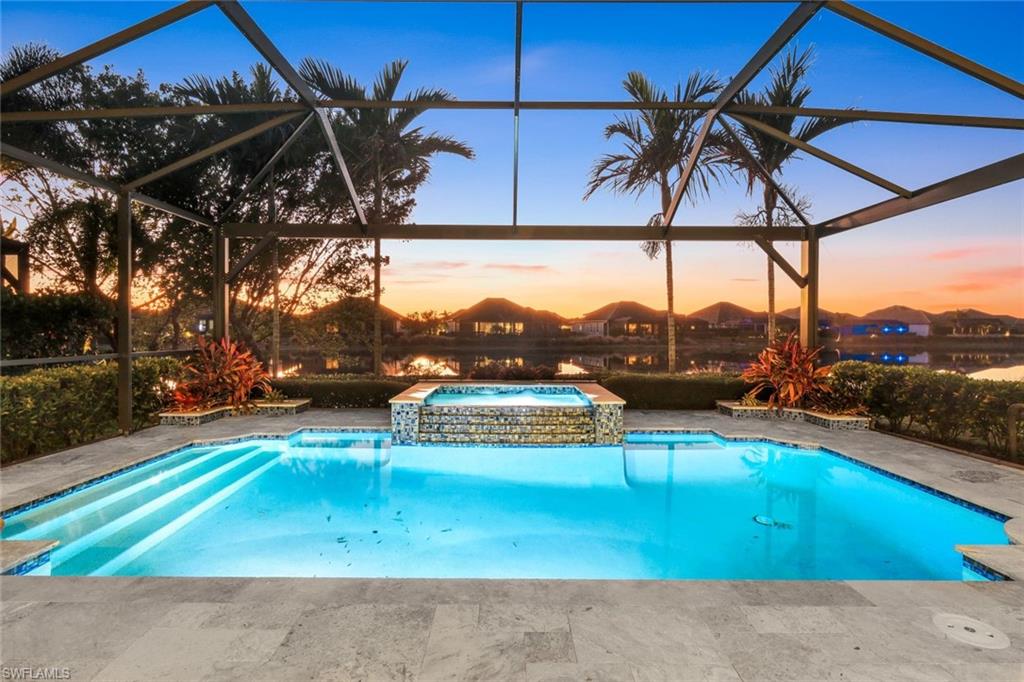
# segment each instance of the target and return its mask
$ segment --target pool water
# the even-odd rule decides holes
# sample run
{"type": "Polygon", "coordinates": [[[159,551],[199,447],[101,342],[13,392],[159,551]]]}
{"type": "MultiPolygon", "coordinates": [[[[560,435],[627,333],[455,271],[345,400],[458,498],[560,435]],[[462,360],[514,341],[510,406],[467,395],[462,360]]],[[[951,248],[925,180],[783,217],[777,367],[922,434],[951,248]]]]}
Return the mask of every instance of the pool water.
{"type": "Polygon", "coordinates": [[[305,432],[284,440],[254,440],[227,445],[193,447],[7,518],[4,539],[58,539],[60,543],[41,572],[63,575],[252,576],[319,576],[444,578],[713,579],[963,579],[965,575],[955,544],[1006,544],[1002,521],[827,453],[756,442],[727,442],[713,436],[632,434],[625,447],[528,448],[389,446],[385,435],[305,432]]]}
{"type": "Polygon", "coordinates": [[[473,391],[450,391],[443,387],[434,390],[425,398],[424,404],[437,406],[454,405],[476,407],[534,406],[541,407],[581,407],[590,406],[591,402],[575,387],[567,387],[563,390],[553,390],[541,391],[528,387],[519,388],[509,387],[493,388],[481,386],[473,387],[473,391]]]}

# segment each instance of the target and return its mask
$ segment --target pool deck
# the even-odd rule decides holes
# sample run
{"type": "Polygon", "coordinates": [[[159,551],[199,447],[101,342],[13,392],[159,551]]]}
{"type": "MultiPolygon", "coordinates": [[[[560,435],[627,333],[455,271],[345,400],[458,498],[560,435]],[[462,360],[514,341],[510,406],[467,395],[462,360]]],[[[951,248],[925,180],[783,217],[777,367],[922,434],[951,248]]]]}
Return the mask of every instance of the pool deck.
{"type": "MultiPolygon", "coordinates": [[[[13,668],[67,670],[71,680],[531,680],[666,680],[975,680],[988,682],[1024,680],[1024,582],[716,581],[576,581],[188,578],[60,578],[0,576],[0,652],[5,680],[13,668]],[[1008,649],[983,649],[950,639],[931,621],[937,613],[963,614],[1004,632],[1011,640],[1008,649]]],[[[759,436],[826,446],[919,482],[1014,517],[1024,518],[1024,472],[874,432],[829,431],[805,423],[731,419],[711,412],[626,411],[626,429],[710,429],[727,436],[759,436]]],[[[0,474],[0,507],[9,508],[196,440],[226,438],[252,433],[288,433],[302,426],[388,428],[388,410],[313,410],[293,417],[235,417],[195,427],[155,427],[126,438],[108,440],[4,468],[0,474]]],[[[1014,566],[1014,556],[998,558],[1014,566]]]]}

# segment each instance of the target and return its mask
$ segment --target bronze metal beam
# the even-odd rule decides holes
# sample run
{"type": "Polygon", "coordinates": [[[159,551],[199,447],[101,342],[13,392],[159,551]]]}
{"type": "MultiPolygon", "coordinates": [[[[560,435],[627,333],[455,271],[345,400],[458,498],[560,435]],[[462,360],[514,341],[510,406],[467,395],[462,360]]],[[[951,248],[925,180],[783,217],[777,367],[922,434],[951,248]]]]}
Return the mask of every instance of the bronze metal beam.
{"type": "Polygon", "coordinates": [[[513,176],[512,199],[512,223],[513,229],[518,223],[519,166],[521,89],[522,45],[523,7],[523,0],[517,0],[516,5],[515,32],[514,81],[513,121],[513,176]]]}
{"type": "Polygon", "coordinates": [[[1024,84],[977,63],[926,39],[880,18],[843,0],[830,0],[826,5],[831,11],[954,68],[975,78],[1024,100],[1024,84]]]}
{"type": "MultiPolygon", "coordinates": [[[[649,226],[595,225],[518,225],[462,225],[456,224],[434,225],[370,225],[365,236],[359,225],[323,223],[234,223],[224,225],[224,235],[233,238],[261,238],[273,232],[281,239],[296,238],[319,239],[350,239],[373,238],[407,240],[461,240],[646,241],[660,234],[657,229],[649,226]]],[[[687,226],[671,228],[669,239],[680,241],[745,241],[761,237],[768,241],[798,241],[804,237],[804,228],[797,226],[783,226],[768,228],[733,226],[687,226]]]]}
{"type": "Polygon", "coordinates": [[[784,190],[780,184],[776,182],[771,173],[744,144],[740,136],[724,118],[719,118],[719,123],[734,140],[743,153],[758,170],[763,182],[771,185],[774,190],[801,222],[805,227],[811,224],[797,205],[784,190]]]}
{"type": "MultiPolygon", "coordinates": [[[[0,119],[6,124],[71,120],[77,120],[270,113],[282,113],[292,111],[308,111],[308,107],[302,102],[272,102],[213,105],[194,105],[48,111],[26,111],[0,112],[0,119]]],[[[729,104],[722,113],[759,114],[774,114],[800,116],[834,117],[851,120],[984,128],[1024,130],[1024,119],[1020,118],[885,111],[848,108],[795,107],[729,104]]],[[[521,100],[519,109],[541,111],[620,111],[648,109],[707,111],[714,106],[714,102],[658,102],[646,104],[633,101],[585,101],[575,100],[555,101],[521,100]]],[[[462,100],[431,102],[340,100],[320,100],[319,108],[354,108],[371,109],[398,108],[458,110],[514,110],[514,100],[462,100]]]]}
{"type": "Polygon", "coordinates": [[[120,432],[124,435],[130,434],[133,428],[132,355],[133,348],[131,310],[133,260],[131,198],[129,192],[123,191],[117,195],[117,264],[117,388],[118,424],[120,432]]]}
{"type": "Polygon", "coordinates": [[[367,222],[349,171],[325,109],[321,108],[319,100],[311,88],[242,6],[235,0],[219,0],[217,4],[224,14],[261,54],[308,106],[316,111],[318,123],[326,140],[336,166],[340,174],[360,224],[365,227],[367,222]]]}
{"type": "Polygon", "coordinates": [[[1004,184],[1024,179],[1024,154],[1019,154],[917,190],[908,198],[899,197],[884,201],[820,223],[819,234],[824,237],[847,231],[854,228],[873,223],[972,194],[1004,184]]]}
{"type": "MultiPolygon", "coordinates": [[[[0,155],[15,159],[32,166],[49,170],[65,177],[115,194],[122,191],[122,187],[112,181],[96,177],[60,163],[7,144],[0,143],[0,155]]],[[[158,209],[175,216],[206,226],[213,226],[212,220],[168,203],[140,193],[132,193],[131,197],[133,201],[158,209]]]]}
{"type": "Polygon", "coordinates": [[[721,91],[707,115],[695,141],[685,167],[678,181],[668,209],[662,217],[662,224],[667,234],[698,162],[711,129],[718,115],[757,75],[793,37],[820,9],[822,2],[801,2],[768,39],[748,62],[740,70],[721,91]]]}
{"type": "Polygon", "coordinates": [[[759,236],[753,240],[771,259],[776,264],[783,270],[798,287],[802,288],[806,286],[807,282],[806,278],[799,273],[772,245],[769,241],[759,236]]]}
{"type": "Polygon", "coordinates": [[[221,215],[225,217],[230,215],[237,206],[263,179],[274,167],[278,161],[299,138],[302,133],[308,126],[316,115],[315,112],[310,112],[260,170],[246,185],[221,215]]]}
{"type": "Polygon", "coordinates": [[[275,243],[277,236],[277,232],[268,232],[251,248],[241,258],[230,270],[226,276],[226,282],[230,285],[255,258],[268,247],[275,243]]]}
{"type": "Polygon", "coordinates": [[[819,346],[819,301],[820,241],[815,228],[811,228],[806,239],[801,242],[801,268],[806,285],[801,288],[801,297],[799,318],[799,339],[804,349],[812,349],[819,346]]]}
{"type": "Polygon", "coordinates": [[[214,3],[208,0],[189,0],[167,10],[73,52],[0,84],[0,94],[6,96],[85,62],[204,9],[214,3]]]}
{"type": "Polygon", "coordinates": [[[126,184],[126,188],[133,190],[182,169],[195,164],[202,160],[220,153],[230,148],[275,128],[301,115],[299,112],[283,114],[268,120],[172,163],[126,184]]]}
{"type": "Polygon", "coordinates": [[[799,139],[785,133],[756,119],[741,114],[728,114],[733,118],[748,126],[755,128],[779,140],[787,143],[803,151],[887,190],[903,197],[910,197],[911,191],[900,186],[799,139]]]}

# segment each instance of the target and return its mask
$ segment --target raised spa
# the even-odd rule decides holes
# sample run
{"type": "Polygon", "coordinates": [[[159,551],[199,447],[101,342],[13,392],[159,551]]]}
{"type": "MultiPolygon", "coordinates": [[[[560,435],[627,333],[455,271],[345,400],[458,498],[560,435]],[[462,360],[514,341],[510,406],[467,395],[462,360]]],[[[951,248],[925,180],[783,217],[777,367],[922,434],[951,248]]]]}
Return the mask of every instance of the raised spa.
{"type": "Polygon", "coordinates": [[[595,383],[535,384],[501,384],[421,382],[392,399],[392,440],[396,445],[437,444],[565,445],[612,445],[621,443],[623,436],[623,400],[595,383]]]}

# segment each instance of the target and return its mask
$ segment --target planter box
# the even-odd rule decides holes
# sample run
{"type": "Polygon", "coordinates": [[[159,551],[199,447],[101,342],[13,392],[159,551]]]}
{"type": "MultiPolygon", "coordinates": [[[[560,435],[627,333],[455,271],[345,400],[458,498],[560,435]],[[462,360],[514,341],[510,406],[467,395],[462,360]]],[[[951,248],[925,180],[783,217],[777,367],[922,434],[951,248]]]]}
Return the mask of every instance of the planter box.
{"type": "Polygon", "coordinates": [[[307,410],[311,403],[311,399],[289,399],[281,401],[255,401],[255,408],[253,413],[262,416],[273,416],[294,415],[307,410]]]}
{"type": "Polygon", "coordinates": [[[870,417],[843,415],[834,415],[817,412],[810,410],[787,408],[779,410],[765,406],[745,406],[733,401],[716,401],[717,411],[722,414],[739,419],[747,418],[798,421],[809,423],[831,430],[867,430],[870,425],[870,417]]]}
{"type": "Polygon", "coordinates": [[[191,426],[196,426],[214,421],[232,413],[232,408],[225,406],[198,411],[172,411],[160,413],[159,416],[161,425],[191,426]]]}
{"type": "Polygon", "coordinates": [[[196,426],[216,420],[226,416],[237,416],[247,414],[262,416],[271,416],[294,415],[304,411],[310,406],[311,399],[290,399],[282,401],[254,401],[254,407],[251,412],[246,413],[228,406],[222,406],[200,411],[174,411],[164,412],[159,414],[161,425],[196,426]]]}

